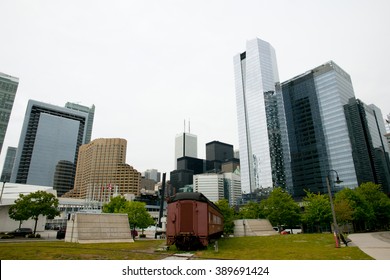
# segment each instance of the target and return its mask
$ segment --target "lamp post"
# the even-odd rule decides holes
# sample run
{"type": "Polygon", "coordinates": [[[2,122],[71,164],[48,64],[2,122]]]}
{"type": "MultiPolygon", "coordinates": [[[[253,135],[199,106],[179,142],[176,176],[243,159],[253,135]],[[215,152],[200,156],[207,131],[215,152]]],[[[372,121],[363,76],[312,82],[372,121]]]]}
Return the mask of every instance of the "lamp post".
{"type": "Polygon", "coordinates": [[[327,188],[330,202],[333,220],[333,230],[335,242],[335,246],[336,248],[340,248],[338,236],[338,228],[335,211],[333,201],[332,194],[331,192],[329,178],[330,172],[335,172],[337,177],[335,182],[336,184],[340,184],[342,182],[339,178],[337,171],[333,170],[329,170],[326,178],[327,188]]]}

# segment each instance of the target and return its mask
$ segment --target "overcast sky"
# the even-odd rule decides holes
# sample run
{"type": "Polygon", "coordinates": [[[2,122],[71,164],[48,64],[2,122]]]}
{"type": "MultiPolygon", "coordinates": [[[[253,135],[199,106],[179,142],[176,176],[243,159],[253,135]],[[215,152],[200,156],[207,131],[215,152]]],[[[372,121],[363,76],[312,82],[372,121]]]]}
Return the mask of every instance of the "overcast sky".
{"type": "Polygon", "coordinates": [[[303,73],[332,59],[351,76],[356,97],[368,104],[375,103],[386,116],[390,111],[389,65],[390,61],[390,1],[330,0],[325,1],[307,0],[264,1],[241,0],[237,1],[221,0],[174,1],[160,0],[141,1],[121,0],[69,0],[65,1],[35,0],[0,0],[0,71],[19,78],[20,82],[0,159],[1,170],[8,145],[17,147],[28,99],[32,99],[61,106],[69,101],[96,108],[92,139],[101,138],[124,138],[128,141],[126,162],[141,172],[153,168],[168,174],[174,169],[174,140],[176,135],[184,130],[184,120],[190,120],[192,134],[198,135],[198,157],[205,158],[205,143],[216,140],[231,144],[238,150],[238,144],[233,63],[233,56],[245,50],[246,41],[257,37],[267,41],[275,48],[281,82],[303,73]]]}

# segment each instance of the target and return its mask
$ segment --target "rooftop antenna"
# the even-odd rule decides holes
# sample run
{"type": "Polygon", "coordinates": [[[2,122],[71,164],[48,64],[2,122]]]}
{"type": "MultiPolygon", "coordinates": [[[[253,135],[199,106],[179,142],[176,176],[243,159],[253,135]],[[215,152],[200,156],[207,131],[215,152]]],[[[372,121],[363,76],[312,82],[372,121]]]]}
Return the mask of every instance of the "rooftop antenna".
{"type": "Polygon", "coordinates": [[[186,122],[184,118],[184,128],[183,132],[185,133],[186,127],[186,122]]]}

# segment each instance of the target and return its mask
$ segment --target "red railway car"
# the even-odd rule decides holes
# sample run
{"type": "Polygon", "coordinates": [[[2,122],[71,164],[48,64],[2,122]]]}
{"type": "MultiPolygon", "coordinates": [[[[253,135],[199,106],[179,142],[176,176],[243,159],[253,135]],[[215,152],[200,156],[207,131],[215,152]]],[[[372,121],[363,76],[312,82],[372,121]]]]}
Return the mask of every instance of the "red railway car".
{"type": "Polygon", "coordinates": [[[206,198],[202,193],[179,193],[169,199],[167,211],[167,227],[166,232],[167,242],[167,246],[175,244],[178,249],[183,250],[193,250],[207,246],[210,240],[221,236],[223,232],[223,218],[222,214],[217,206],[206,198]]]}

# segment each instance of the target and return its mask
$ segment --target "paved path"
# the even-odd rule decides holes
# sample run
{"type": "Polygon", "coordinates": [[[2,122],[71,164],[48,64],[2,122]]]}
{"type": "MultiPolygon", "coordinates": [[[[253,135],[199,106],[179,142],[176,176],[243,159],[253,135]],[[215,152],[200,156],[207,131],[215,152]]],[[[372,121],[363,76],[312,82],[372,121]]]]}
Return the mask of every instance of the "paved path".
{"type": "Polygon", "coordinates": [[[190,253],[181,253],[183,254],[177,253],[179,254],[175,254],[171,256],[164,258],[164,260],[187,260],[192,259],[190,258],[194,255],[190,253]]]}
{"type": "Polygon", "coordinates": [[[348,235],[354,245],[358,246],[361,250],[370,256],[377,260],[390,260],[390,230],[385,232],[361,233],[352,234],[348,235]]]}

